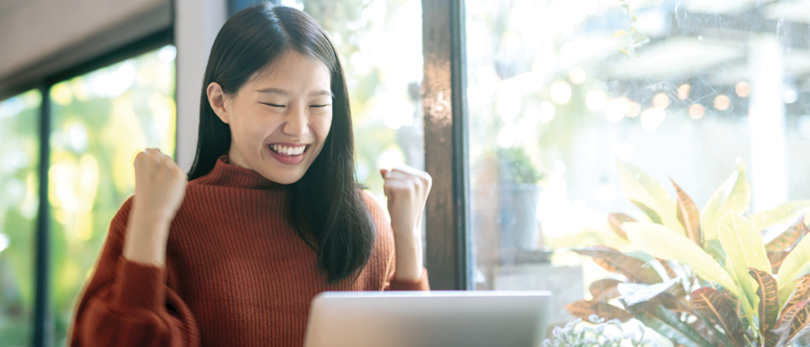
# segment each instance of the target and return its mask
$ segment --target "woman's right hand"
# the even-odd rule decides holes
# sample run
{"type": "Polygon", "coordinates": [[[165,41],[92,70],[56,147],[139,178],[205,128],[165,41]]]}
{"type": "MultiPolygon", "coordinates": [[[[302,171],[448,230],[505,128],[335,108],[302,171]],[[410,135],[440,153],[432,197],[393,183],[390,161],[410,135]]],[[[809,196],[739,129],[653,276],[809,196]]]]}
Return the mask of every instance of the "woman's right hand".
{"type": "Polygon", "coordinates": [[[165,252],[170,224],[183,200],[187,183],[187,176],[168,155],[161,153],[158,149],[148,148],[137,155],[134,162],[135,176],[135,192],[132,209],[129,216],[123,256],[136,262],[160,266],[165,263],[165,252]]]}
{"type": "Polygon", "coordinates": [[[161,153],[159,149],[147,148],[136,156],[134,163],[135,175],[135,195],[133,203],[133,209],[150,217],[170,222],[179,208],[184,197],[188,177],[168,155],[161,153]]]}

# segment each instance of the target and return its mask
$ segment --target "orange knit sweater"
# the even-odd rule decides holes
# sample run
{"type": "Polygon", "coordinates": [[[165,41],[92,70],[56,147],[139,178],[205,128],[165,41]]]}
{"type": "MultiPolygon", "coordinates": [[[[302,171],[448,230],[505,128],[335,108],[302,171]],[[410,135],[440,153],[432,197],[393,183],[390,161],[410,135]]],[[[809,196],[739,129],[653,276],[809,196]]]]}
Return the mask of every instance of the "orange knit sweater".
{"type": "Polygon", "coordinates": [[[429,290],[426,271],[417,283],[393,281],[395,247],[392,230],[380,206],[364,191],[364,199],[378,230],[372,256],[356,281],[346,280],[336,284],[327,284],[325,275],[317,266],[317,254],[300,239],[286,219],[282,207],[286,200],[284,187],[268,180],[256,172],[229,164],[223,155],[209,174],[189,182],[184,200],[170,227],[165,267],[148,266],[130,261],[122,257],[128,215],[132,205],[132,197],[125,202],[113,219],[95,271],[78,304],[72,330],[70,346],[302,346],[311,298],[324,291],[429,290]]]}

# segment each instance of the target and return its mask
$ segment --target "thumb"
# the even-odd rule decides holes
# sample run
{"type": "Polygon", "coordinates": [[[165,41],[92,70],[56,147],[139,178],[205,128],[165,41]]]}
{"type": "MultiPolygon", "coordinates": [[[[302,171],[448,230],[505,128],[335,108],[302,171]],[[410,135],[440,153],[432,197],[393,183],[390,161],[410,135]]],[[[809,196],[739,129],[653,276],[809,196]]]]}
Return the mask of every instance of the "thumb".
{"type": "Polygon", "coordinates": [[[390,171],[387,169],[382,168],[378,170],[382,178],[385,179],[387,174],[390,171]]]}

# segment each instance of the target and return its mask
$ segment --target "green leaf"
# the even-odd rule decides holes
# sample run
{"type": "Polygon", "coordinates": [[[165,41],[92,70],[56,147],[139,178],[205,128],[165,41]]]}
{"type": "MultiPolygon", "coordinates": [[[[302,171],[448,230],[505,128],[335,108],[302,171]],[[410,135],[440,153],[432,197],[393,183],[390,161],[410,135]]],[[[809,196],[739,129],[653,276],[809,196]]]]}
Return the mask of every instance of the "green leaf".
{"type": "Polygon", "coordinates": [[[722,286],[738,298],[741,293],[733,280],[732,276],[701,248],[686,237],[662,225],[646,222],[637,223],[624,223],[624,229],[633,245],[656,257],[668,260],[676,260],[691,266],[694,272],[706,280],[716,283],[722,286]]]}
{"type": "Polygon", "coordinates": [[[789,290],[786,294],[785,291],[793,281],[807,273],[808,264],[810,264],[810,237],[803,237],[793,249],[784,259],[777,275],[777,282],[780,289],[780,296],[790,294],[789,290]]]}
{"type": "Polygon", "coordinates": [[[801,201],[794,201],[783,204],[777,207],[763,212],[753,213],[750,217],[751,222],[755,224],[757,228],[757,230],[762,231],[778,223],[784,223],[792,217],[805,210],[810,206],[810,200],[805,200],[801,201]]]}
{"type": "Polygon", "coordinates": [[[746,178],[744,165],[740,161],[735,172],[714,192],[709,201],[702,211],[703,230],[704,240],[710,240],[718,238],[718,228],[720,220],[728,211],[735,211],[742,215],[748,208],[750,201],[750,187],[746,178]]]}
{"type": "Polygon", "coordinates": [[[725,295],[710,287],[705,287],[695,290],[691,295],[691,304],[693,309],[713,324],[721,327],[734,346],[742,346],[739,340],[743,335],[743,330],[740,318],[736,312],[736,303],[725,295]]]}
{"type": "Polygon", "coordinates": [[[674,180],[670,179],[677,193],[677,217],[679,221],[684,228],[687,237],[703,248],[703,237],[700,222],[700,211],[691,198],[677,185],[674,180]]]}
{"type": "Polygon", "coordinates": [[[719,229],[719,239],[726,254],[726,268],[743,290],[745,297],[737,297],[741,300],[746,300],[752,308],[757,306],[759,300],[756,294],[756,281],[750,277],[748,269],[753,267],[764,272],[770,272],[771,267],[764,248],[760,232],[756,230],[755,226],[736,212],[732,210],[727,212],[720,220],[719,229]]]}
{"type": "Polygon", "coordinates": [[[616,38],[622,37],[628,35],[628,32],[625,30],[621,29],[614,31],[613,37],[616,38]]]}
{"type": "Polygon", "coordinates": [[[632,203],[638,208],[648,217],[651,222],[658,224],[662,224],[661,218],[656,211],[640,202],[633,200],[631,200],[631,204],[632,203]]]}
{"type": "Polygon", "coordinates": [[[679,222],[676,215],[677,211],[676,203],[665,189],[651,176],[639,169],[629,164],[619,161],[617,163],[619,173],[619,177],[623,193],[630,201],[636,204],[641,204],[652,211],[659,217],[662,224],[679,233],[684,233],[683,228],[679,222]]]}
{"type": "Polygon", "coordinates": [[[750,275],[758,284],[757,294],[759,299],[759,304],[757,309],[760,327],[760,332],[762,336],[766,336],[769,331],[774,328],[779,311],[779,303],[777,283],[770,273],[752,267],[748,269],[750,275]]]}
{"type": "Polygon", "coordinates": [[[630,308],[631,313],[646,326],[654,330],[665,337],[666,337],[681,345],[692,347],[713,347],[714,345],[694,329],[685,323],[679,320],[676,314],[659,305],[652,307],[642,305],[638,305],[630,308]]]}

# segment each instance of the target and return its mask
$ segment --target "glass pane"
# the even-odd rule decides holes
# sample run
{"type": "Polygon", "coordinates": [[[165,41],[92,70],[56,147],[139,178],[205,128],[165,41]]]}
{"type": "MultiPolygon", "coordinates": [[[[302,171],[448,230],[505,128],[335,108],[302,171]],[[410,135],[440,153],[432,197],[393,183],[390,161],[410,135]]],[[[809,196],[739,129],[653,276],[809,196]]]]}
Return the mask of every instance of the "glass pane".
{"type": "Polygon", "coordinates": [[[35,258],[36,222],[39,198],[38,181],[39,149],[39,113],[41,102],[41,94],[37,91],[30,91],[0,102],[0,174],[0,243],[0,340],[3,346],[27,346],[31,341],[35,286],[35,258]]]}
{"type": "Polygon", "coordinates": [[[355,136],[357,171],[358,179],[383,203],[382,180],[378,172],[378,168],[389,168],[399,164],[406,164],[420,169],[424,167],[424,151],[421,108],[420,103],[420,84],[422,77],[421,34],[421,2],[417,0],[351,1],[307,0],[297,2],[299,7],[319,22],[329,34],[341,57],[349,89],[355,136]]]}
{"type": "Polygon", "coordinates": [[[49,201],[51,205],[52,249],[52,290],[55,320],[55,345],[64,345],[66,331],[80,290],[91,274],[114,213],[134,191],[134,173],[132,165],[136,153],[146,147],[156,147],[166,154],[175,154],[176,109],[174,100],[175,80],[175,47],[166,46],[158,50],[55,84],[50,91],[53,107],[49,177],[49,201]]]}
{"type": "MultiPolygon", "coordinates": [[[[590,297],[589,283],[612,275],[588,258],[569,249],[603,244],[623,251],[653,251],[636,247],[609,228],[608,213],[621,212],[639,221],[659,221],[684,236],[675,208],[676,192],[668,178],[672,178],[704,213],[714,191],[743,164],[751,192],[750,203],[740,202],[745,216],[794,200],[810,199],[810,185],[806,184],[810,149],[810,68],[809,1],[730,1],[468,0],[466,4],[469,122],[469,142],[472,219],[477,287],[481,289],[548,289],[555,292],[553,322],[574,320],[562,305],[590,297]],[[645,199],[633,185],[643,177],[632,168],[648,173],[661,189],[645,199]]],[[[704,235],[711,255],[718,255],[717,224],[704,219],[704,235]]]]}

